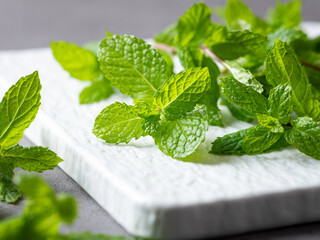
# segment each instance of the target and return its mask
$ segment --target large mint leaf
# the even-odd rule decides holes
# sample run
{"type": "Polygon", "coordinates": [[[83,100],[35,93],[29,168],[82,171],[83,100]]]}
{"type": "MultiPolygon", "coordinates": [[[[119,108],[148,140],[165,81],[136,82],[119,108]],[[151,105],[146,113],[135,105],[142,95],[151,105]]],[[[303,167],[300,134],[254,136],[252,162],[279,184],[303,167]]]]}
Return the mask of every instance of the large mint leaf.
{"type": "Polygon", "coordinates": [[[316,159],[320,159],[320,122],[313,121],[311,118],[305,117],[297,118],[290,121],[292,128],[286,132],[286,140],[296,148],[300,151],[316,159]]]}
{"type": "Polygon", "coordinates": [[[293,50],[285,43],[279,40],[275,40],[275,45],[269,53],[266,60],[266,76],[268,83],[275,87],[280,84],[288,83],[292,89],[292,95],[294,107],[294,110],[298,116],[308,116],[313,118],[316,120],[320,120],[320,105],[319,101],[313,99],[313,97],[307,74],[302,66],[293,50]]]}
{"type": "Polygon", "coordinates": [[[234,59],[250,54],[260,55],[264,55],[265,47],[267,42],[267,38],[263,35],[251,32],[247,30],[243,31],[231,31],[225,27],[216,28],[209,38],[207,38],[203,44],[210,48],[213,53],[222,59],[226,60],[230,60],[234,59]]]}
{"type": "Polygon", "coordinates": [[[101,76],[90,83],[92,84],[81,91],[79,99],[80,99],[80,104],[87,104],[97,102],[106,99],[114,92],[111,84],[110,81],[103,76],[101,76]]]}
{"type": "Polygon", "coordinates": [[[177,36],[177,32],[176,27],[177,24],[172,24],[154,36],[154,38],[155,42],[159,43],[163,43],[169,45],[174,45],[176,36],[177,36]]]}
{"type": "Polygon", "coordinates": [[[269,107],[268,113],[269,115],[274,117],[278,119],[279,120],[281,124],[287,124],[289,121],[293,110],[292,95],[292,90],[289,84],[287,83],[285,84],[281,84],[274,88],[270,91],[268,100],[270,108],[269,107]]]}
{"type": "Polygon", "coordinates": [[[223,77],[225,78],[221,78],[221,89],[222,93],[228,100],[229,101],[250,112],[257,113],[266,114],[268,110],[268,102],[266,98],[261,94],[252,89],[252,88],[245,85],[241,83],[232,77],[223,77]]]}
{"type": "Polygon", "coordinates": [[[114,38],[107,38],[101,41],[98,55],[102,71],[115,87],[119,88],[121,92],[130,96],[136,100],[142,100],[147,102],[151,102],[155,93],[160,86],[169,78],[167,69],[167,65],[160,53],[144,42],[144,41],[133,36],[125,35],[124,36],[114,35],[114,38]]]}
{"type": "Polygon", "coordinates": [[[54,56],[64,69],[69,72],[72,77],[82,80],[92,80],[98,77],[101,73],[99,67],[99,63],[96,55],[91,51],[71,43],[61,42],[51,42],[51,48],[54,56]]]}
{"type": "Polygon", "coordinates": [[[62,159],[57,156],[57,154],[46,148],[41,147],[37,146],[26,148],[19,145],[6,149],[0,149],[0,163],[8,163],[12,164],[14,168],[16,167],[20,167],[28,171],[32,171],[41,172],[55,168],[62,159]]]}
{"type": "Polygon", "coordinates": [[[288,3],[282,4],[281,1],[277,1],[277,3],[276,7],[271,9],[268,14],[267,19],[268,21],[275,29],[280,27],[283,26],[288,29],[295,27],[300,25],[301,19],[301,2],[300,0],[296,0],[288,3]]]}
{"type": "Polygon", "coordinates": [[[260,125],[258,125],[254,127],[250,129],[250,130],[246,135],[243,140],[243,144],[242,146],[243,150],[247,153],[262,153],[273,145],[280,139],[283,134],[284,133],[275,132],[271,132],[271,128],[260,125]]]}
{"type": "Polygon", "coordinates": [[[180,159],[184,158],[193,153],[194,153],[199,146],[205,139],[205,134],[208,128],[208,124],[207,113],[206,109],[204,105],[197,105],[193,111],[188,113],[182,117],[178,119],[171,121],[165,121],[161,123],[161,128],[154,137],[156,143],[159,147],[161,151],[165,153],[174,158],[180,159]]]}
{"type": "Polygon", "coordinates": [[[170,118],[173,117],[179,117],[180,115],[193,110],[194,107],[209,89],[211,84],[209,72],[207,68],[191,68],[173,76],[171,79],[170,79],[159,89],[155,95],[154,100],[154,105],[159,109],[163,110],[166,116],[170,118]]]}
{"type": "Polygon", "coordinates": [[[39,108],[40,104],[40,94],[41,86],[39,77],[37,72],[35,72],[30,75],[23,77],[14,85],[7,91],[0,105],[0,147],[7,148],[14,145],[18,143],[23,136],[23,133],[26,128],[28,128],[31,123],[35,118],[39,108]]]}
{"type": "Polygon", "coordinates": [[[185,13],[178,21],[177,28],[177,41],[181,46],[194,45],[198,45],[202,44],[205,39],[210,36],[212,32],[215,27],[211,20],[211,9],[202,2],[200,2],[195,4],[188,10],[185,13]]]}
{"type": "Polygon", "coordinates": [[[269,129],[270,132],[279,133],[283,133],[284,131],[284,130],[281,124],[277,118],[264,114],[257,114],[257,118],[260,125],[269,129]]]}
{"type": "Polygon", "coordinates": [[[93,132],[97,137],[102,139],[109,143],[113,143],[117,144],[122,143],[126,143],[130,142],[133,138],[138,139],[143,135],[142,123],[144,119],[140,117],[135,107],[124,103],[117,102],[110,105],[105,108],[101,112],[97,117],[94,125],[93,132]]]}
{"type": "Polygon", "coordinates": [[[226,60],[225,65],[232,74],[233,75],[235,79],[244,84],[251,87],[252,88],[256,91],[260,93],[261,93],[264,91],[263,86],[254,76],[249,70],[244,68],[236,61],[227,61],[226,60]]]}
{"type": "Polygon", "coordinates": [[[22,195],[16,185],[12,182],[12,178],[14,174],[13,170],[14,168],[13,164],[0,161],[0,201],[4,201],[10,203],[16,202],[20,197],[22,195]]]}

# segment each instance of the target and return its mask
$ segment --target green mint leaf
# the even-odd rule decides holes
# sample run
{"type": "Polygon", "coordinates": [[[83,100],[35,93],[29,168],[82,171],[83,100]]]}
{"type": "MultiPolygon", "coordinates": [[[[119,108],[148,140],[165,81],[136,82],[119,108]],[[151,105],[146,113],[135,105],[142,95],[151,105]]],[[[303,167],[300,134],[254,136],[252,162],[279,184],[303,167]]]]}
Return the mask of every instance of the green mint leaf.
{"type": "Polygon", "coordinates": [[[88,104],[100,101],[106,99],[114,92],[111,84],[110,81],[103,76],[99,77],[99,78],[92,81],[90,86],[84,88],[80,94],[79,98],[80,100],[80,104],[88,104]]]}
{"type": "Polygon", "coordinates": [[[267,38],[261,34],[253,33],[247,30],[243,31],[231,31],[225,27],[220,27],[215,29],[213,33],[204,43],[213,53],[222,59],[227,60],[232,60],[249,54],[260,55],[264,56],[265,46],[267,42],[267,38]]]}
{"type": "Polygon", "coordinates": [[[176,24],[172,24],[154,36],[154,38],[155,42],[159,43],[163,43],[171,46],[175,44],[175,39],[177,35],[176,24]]]}
{"type": "Polygon", "coordinates": [[[206,38],[211,35],[213,30],[215,27],[211,20],[211,9],[202,2],[194,4],[190,9],[186,11],[184,15],[178,20],[177,29],[177,41],[181,46],[194,45],[198,46],[203,43],[206,38]]]}
{"type": "Polygon", "coordinates": [[[269,129],[270,132],[277,133],[284,133],[284,130],[281,124],[278,119],[268,115],[264,114],[257,114],[257,118],[260,125],[269,129]]]}
{"type": "Polygon", "coordinates": [[[130,142],[133,138],[138,139],[143,135],[142,123],[144,120],[139,114],[135,106],[128,105],[124,103],[117,102],[110,105],[105,108],[101,112],[97,117],[95,121],[94,127],[92,131],[97,137],[102,139],[109,143],[113,143],[117,144],[122,143],[126,143],[130,142]]]}
{"type": "Polygon", "coordinates": [[[247,153],[243,150],[242,145],[242,141],[244,138],[253,127],[250,128],[242,130],[229,134],[226,135],[222,137],[218,137],[212,144],[212,147],[210,153],[212,153],[218,155],[239,155],[247,153]]]}
{"type": "Polygon", "coordinates": [[[190,69],[183,71],[176,75],[170,78],[157,92],[154,97],[154,103],[155,107],[164,111],[166,117],[173,118],[178,117],[187,112],[192,111],[195,106],[204,95],[209,90],[211,82],[209,72],[207,68],[190,68],[190,69]]]}
{"type": "Polygon", "coordinates": [[[23,133],[26,128],[28,128],[31,123],[35,118],[39,108],[40,104],[40,94],[41,86],[39,77],[37,72],[35,72],[30,75],[23,77],[14,85],[7,91],[0,105],[0,146],[3,148],[7,148],[14,145],[18,143],[23,136],[23,133]]]}
{"type": "Polygon", "coordinates": [[[283,42],[285,42],[290,45],[294,43],[297,40],[302,40],[306,39],[306,34],[299,29],[297,28],[288,29],[283,26],[268,35],[268,43],[267,48],[270,49],[274,46],[274,43],[276,39],[278,39],[283,42]]]}
{"type": "Polygon", "coordinates": [[[235,79],[258,92],[261,93],[264,91],[263,86],[254,76],[249,70],[244,68],[236,61],[226,61],[225,64],[228,69],[234,77],[235,79]]]}
{"type": "Polygon", "coordinates": [[[267,18],[268,21],[275,29],[280,27],[283,26],[288,29],[295,27],[300,25],[301,19],[301,1],[299,0],[283,4],[279,1],[277,1],[277,3],[276,7],[269,10],[267,18]]]}
{"type": "MultiPolygon", "coordinates": [[[[218,137],[212,144],[212,148],[210,152],[211,153],[218,155],[236,155],[253,154],[257,154],[253,152],[248,152],[243,149],[243,139],[247,136],[249,132],[256,128],[257,127],[251,127],[251,128],[240,130],[240,131],[229,134],[226,135],[222,137],[218,137]]],[[[281,134],[281,135],[278,141],[277,141],[272,145],[268,148],[261,152],[259,153],[266,153],[282,149],[288,147],[289,145],[285,139],[284,134],[281,134]]]]}
{"type": "Polygon", "coordinates": [[[166,75],[170,76],[174,74],[174,64],[172,59],[173,55],[163,50],[158,50],[158,51],[162,56],[167,64],[167,70],[168,74],[166,75]]]}
{"type": "Polygon", "coordinates": [[[96,55],[91,51],[71,43],[61,42],[52,42],[51,47],[53,54],[56,59],[65,70],[69,72],[71,76],[80,80],[92,80],[98,77],[101,73],[99,67],[99,63],[96,55]]]}
{"type": "Polygon", "coordinates": [[[257,92],[251,88],[238,81],[232,77],[225,77],[221,79],[221,92],[229,101],[250,112],[255,113],[267,114],[268,110],[268,102],[266,98],[261,94],[257,92]]]}
{"type": "Polygon", "coordinates": [[[276,132],[272,132],[270,128],[269,127],[265,127],[261,125],[258,125],[254,127],[250,129],[250,130],[246,135],[243,140],[243,144],[242,146],[243,150],[247,153],[262,153],[276,143],[280,138],[283,133],[276,132]]]}
{"type": "Polygon", "coordinates": [[[43,172],[43,171],[55,168],[62,160],[62,159],[58,157],[55,153],[46,148],[36,146],[27,148],[25,148],[19,145],[14,146],[8,149],[0,149],[0,163],[4,163],[3,162],[12,164],[14,168],[19,167],[23,168],[25,170],[30,171],[43,172]]]}
{"type": "Polygon", "coordinates": [[[13,203],[17,201],[21,196],[21,194],[19,190],[16,185],[12,182],[12,178],[14,174],[13,170],[14,168],[12,163],[0,162],[0,201],[3,201],[9,203],[13,203]]]}
{"type": "Polygon", "coordinates": [[[236,119],[250,123],[254,121],[256,118],[256,114],[248,111],[242,108],[237,105],[232,103],[226,99],[222,94],[221,97],[222,100],[221,103],[222,104],[228,107],[228,108],[231,113],[236,119]]]}
{"type": "Polygon", "coordinates": [[[123,35],[125,36],[114,35],[114,38],[107,38],[101,41],[98,53],[99,59],[101,66],[101,70],[112,83],[112,85],[118,88],[121,92],[130,96],[136,100],[142,100],[148,102],[152,102],[153,96],[159,87],[169,78],[168,74],[167,65],[160,53],[144,42],[144,41],[133,36],[123,35]]]}
{"type": "Polygon", "coordinates": [[[320,120],[320,105],[319,101],[313,99],[312,91],[309,82],[308,77],[304,69],[298,59],[295,53],[286,43],[276,40],[275,45],[269,53],[266,60],[266,77],[268,82],[274,87],[280,84],[288,83],[292,89],[292,97],[294,106],[294,110],[298,116],[308,116],[313,118],[316,120],[320,120]]]}
{"type": "Polygon", "coordinates": [[[314,158],[320,160],[320,122],[313,121],[311,118],[305,117],[297,118],[290,121],[292,128],[286,132],[285,136],[287,141],[300,151],[305,154],[314,158]]]}
{"type": "Polygon", "coordinates": [[[202,62],[204,57],[204,53],[200,50],[198,46],[188,46],[186,47],[177,47],[177,54],[180,60],[182,66],[186,69],[198,67],[202,67],[202,62]]]}
{"type": "Polygon", "coordinates": [[[186,157],[195,152],[199,146],[205,139],[205,132],[207,131],[208,127],[207,111],[204,105],[197,105],[193,111],[188,113],[180,118],[172,121],[165,121],[161,124],[161,128],[154,137],[156,143],[159,147],[161,151],[170,156],[177,159],[181,159],[186,157]]]}
{"type": "Polygon", "coordinates": [[[270,91],[268,100],[270,108],[269,107],[268,113],[269,115],[274,117],[278,119],[279,120],[281,124],[286,124],[289,122],[291,115],[293,111],[292,94],[292,90],[289,84],[287,83],[285,84],[281,84],[274,88],[270,91]]]}

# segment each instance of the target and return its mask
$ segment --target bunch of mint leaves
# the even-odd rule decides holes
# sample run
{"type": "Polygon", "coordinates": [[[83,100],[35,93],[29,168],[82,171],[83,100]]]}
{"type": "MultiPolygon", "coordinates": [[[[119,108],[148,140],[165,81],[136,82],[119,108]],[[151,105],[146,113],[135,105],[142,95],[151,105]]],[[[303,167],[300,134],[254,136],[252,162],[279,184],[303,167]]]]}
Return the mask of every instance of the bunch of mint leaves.
{"type": "Polygon", "coordinates": [[[29,127],[29,126],[35,118],[40,105],[40,94],[41,86],[38,72],[35,72],[22,78],[6,92],[0,104],[0,200],[10,203],[17,201],[21,195],[19,189],[12,181],[14,174],[14,169],[19,167],[27,171],[41,172],[55,168],[58,163],[62,161],[56,154],[48,149],[39,146],[27,147],[23,147],[18,144],[22,137],[25,129],[29,127]]]}
{"type": "Polygon", "coordinates": [[[119,236],[107,236],[98,234],[84,233],[79,233],[59,234],[59,228],[62,223],[71,224],[77,216],[77,205],[75,199],[71,196],[63,193],[55,194],[51,188],[39,177],[31,175],[19,175],[14,178],[14,181],[21,190],[23,194],[27,197],[24,203],[25,207],[23,213],[17,216],[11,217],[0,222],[0,239],[13,240],[94,240],[134,240],[131,238],[127,238],[119,236]]]}
{"type": "Polygon", "coordinates": [[[319,109],[320,87],[320,38],[309,39],[300,27],[301,18],[301,1],[292,1],[284,4],[279,1],[269,10],[265,19],[258,17],[240,0],[228,0],[224,7],[216,8],[215,12],[227,25],[223,25],[212,22],[212,13],[210,8],[201,2],[195,4],[189,9],[179,19],[154,37],[154,48],[134,36],[108,34],[95,50],[100,73],[123,93],[132,97],[135,103],[133,106],[117,102],[105,108],[96,119],[93,134],[109,143],[127,143],[132,140],[148,135],[153,137],[160,150],[174,158],[184,158],[194,153],[204,139],[209,125],[223,127],[223,117],[219,108],[219,102],[227,107],[235,118],[242,121],[251,122],[258,121],[258,125],[218,139],[213,143],[211,153],[218,154],[255,154],[273,151],[292,145],[304,153],[316,159],[320,159],[319,109]],[[172,59],[176,54],[185,70],[174,75],[172,59]]]}

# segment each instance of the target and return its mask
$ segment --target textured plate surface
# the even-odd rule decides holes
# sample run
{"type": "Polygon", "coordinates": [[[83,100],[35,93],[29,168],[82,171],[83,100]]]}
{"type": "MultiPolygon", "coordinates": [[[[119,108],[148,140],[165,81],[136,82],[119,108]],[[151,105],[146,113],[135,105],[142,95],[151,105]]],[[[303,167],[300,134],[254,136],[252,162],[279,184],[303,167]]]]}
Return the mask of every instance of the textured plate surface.
{"type": "MultiPolygon", "coordinates": [[[[320,219],[320,162],[308,157],[292,148],[272,153],[255,156],[217,156],[208,154],[212,141],[217,137],[252,125],[235,120],[226,109],[222,108],[225,128],[210,127],[205,141],[194,155],[185,161],[177,161],[163,154],[154,144],[152,138],[146,137],[126,145],[111,145],[97,139],[91,132],[95,117],[104,107],[116,101],[133,103],[129,98],[119,93],[114,95],[106,101],[90,105],[78,105],[78,94],[88,84],[71,78],[55,61],[49,49],[0,52],[0,96],[20,77],[38,70],[43,87],[42,92],[42,104],[36,120],[26,132],[26,136],[37,144],[50,147],[66,160],[60,164],[61,168],[81,185],[92,197],[132,234],[147,237],[190,239],[208,236],[224,235],[311,221],[320,219]]],[[[320,24],[310,23],[304,26],[310,34],[319,34],[320,24]]]]}

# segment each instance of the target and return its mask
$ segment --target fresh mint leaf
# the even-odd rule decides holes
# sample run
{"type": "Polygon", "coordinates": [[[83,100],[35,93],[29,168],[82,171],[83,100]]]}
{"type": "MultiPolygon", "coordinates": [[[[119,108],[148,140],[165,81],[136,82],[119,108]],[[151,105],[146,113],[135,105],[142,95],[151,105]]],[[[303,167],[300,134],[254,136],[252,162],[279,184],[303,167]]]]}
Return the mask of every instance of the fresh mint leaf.
{"type": "Polygon", "coordinates": [[[194,45],[198,46],[203,43],[206,38],[211,35],[213,30],[215,27],[211,20],[211,9],[202,2],[194,4],[190,9],[186,11],[184,15],[178,20],[177,27],[177,41],[180,46],[194,45]]]}
{"type": "Polygon", "coordinates": [[[162,56],[167,64],[167,68],[168,76],[170,76],[174,74],[174,64],[172,59],[173,55],[172,54],[167,52],[163,50],[158,50],[158,51],[162,56]]]}
{"type": "Polygon", "coordinates": [[[114,35],[114,38],[107,38],[101,41],[98,53],[102,71],[111,82],[113,86],[117,87],[121,92],[130,96],[136,100],[141,100],[152,103],[153,97],[159,87],[169,78],[168,74],[167,65],[160,53],[144,42],[144,41],[133,36],[125,35],[124,36],[114,35]]]}
{"type": "Polygon", "coordinates": [[[294,119],[290,121],[292,128],[286,132],[285,136],[287,141],[300,151],[307,155],[320,160],[320,122],[317,122],[308,117],[303,117],[294,119]]]}
{"type": "Polygon", "coordinates": [[[277,133],[284,133],[284,130],[281,124],[277,118],[264,114],[257,114],[257,118],[260,125],[269,129],[270,132],[277,133]]]}
{"type": "Polygon", "coordinates": [[[298,1],[294,1],[283,4],[282,5],[281,1],[277,1],[277,3],[276,7],[269,10],[267,17],[268,23],[272,25],[274,29],[276,29],[282,26],[283,26],[288,29],[299,26],[299,25],[301,21],[301,1],[299,0],[298,1]]]}
{"type": "Polygon", "coordinates": [[[251,32],[247,30],[241,31],[234,31],[230,30],[225,27],[219,27],[214,30],[210,37],[208,37],[204,43],[212,52],[220,58],[224,60],[232,60],[250,54],[260,55],[264,55],[266,43],[267,43],[267,38],[263,35],[251,32]]]}
{"type": "Polygon", "coordinates": [[[100,77],[92,81],[90,86],[84,88],[80,94],[79,98],[80,100],[80,104],[88,104],[100,101],[104,99],[106,99],[114,92],[111,84],[110,81],[103,76],[100,76],[100,77]]]}
{"type": "Polygon", "coordinates": [[[303,32],[298,28],[294,28],[288,29],[283,26],[281,27],[275,31],[269,34],[268,35],[268,43],[267,48],[270,49],[272,48],[276,39],[278,39],[283,42],[285,42],[290,45],[294,43],[295,41],[299,40],[303,40],[307,37],[305,33],[303,32]]]}
{"type": "Polygon", "coordinates": [[[237,61],[225,61],[225,65],[231,73],[235,79],[258,92],[261,93],[264,91],[263,86],[259,81],[257,81],[253,74],[247,69],[243,68],[237,61]]]}
{"type": "Polygon", "coordinates": [[[272,133],[271,128],[260,125],[256,125],[255,127],[251,128],[244,138],[242,147],[245,152],[248,153],[262,153],[276,143],[280,138],[283,133],[277,132],[273,132],[272,133]]]}
{"type": "Polygon", "coordinates": [[[278,119],[279,120],[281,124],[286,124],[289,122],[291,115],[293,111],[292,92],[291,86],[287,83],[285,84],[281,84],[271,90],[269,96],[268,100],[270,108],[269,107],[268,113],[269,115],[274,117],[278,119]]]}
{"type": "Polygon", "coordinates": [[[240,107],[235,104],[234,104],[229,101],[222,95],[221,98],[222,99],[221,104],[227,106],[232,115],[239,120],[244,121],[249,123],[253,122],[256,118],[256,114],[248,111],[240,107]]]}
{"type": "Polygon", "coordinates": [[[134,106],[129,105],[122,103],[117,102],[110,105],[105,108],[101,112],[97,117],[94,125],[93,132],[97,137],[102,139],[109,143],[113,143],[117,144],[122,143],[126,143],[130,142],[133,138],[138,139],[142,136],[144,132],[142,128],[142,123],[144,120],[144,118],[140,117],[138,112],[134,106]]]}
{"type": "Polygon", "coordinates": [[[205,139],[205,133],[208,128],[208,118],[206,109],[204,105],[197,105],[193,111],[188,113],[180,118],[172,121],[168,120],[164,120],[161,124],[161,128],[154,137],[156,143],[159,147],[161,151],[170,156],[174,158],[179,159],[184,158],[194,153],[199,146],[205,139]]]}
{"type": "Polygon", "coordinates": [[[241,83],[234,78],[229,76],[229,77],[220,78],[221,82],[221,92],[229,101],[250,112],[255,113],[267,114],[268,110],[268,102],[266,98],[261,94],[257,92],[250,87],[245,85],[246,84],[241,83]]]}
{"type": "Polygon", "coordinates": [[[0,149],[0,163],[4,163],[11,164],[14,168],[19,167],[23,168],[25,170],[30,171],[43,172],[43,171],[55,168],[62,160],[53,152],[46,148],[36,146],[25,148],[19,145],[14,145],[16,146],[6,149],[0,149]]]}
{"type": "Polygon", "coordinates": [[[176,75],[170,78],[157,92],[154,97],[154,104],[157,109],[161,110],[165,113],[166,117],[175,118],[181,116],[181,115],[193,110],[194,107],[209,89],[211,84],[209,72],[207,68],[190,68],[190,69],[183,71],[176,75]]]}
{"type": "Polygon", "coordinates": [[[23,133],[26,128],[28,128],[32,121],[34,120],[39,108],[40,104],[40,94],[41,86],[39,77],[38,72],[34,72],[34,73],[22,78],[14,85],[7,91],[0,104],[0,148],[7,148],[14,145],[18,143],[23,136],[23,133]]]}
{"type": "Polygon", "coordinates": [[[99,63],[97,59],[96,52],[95,54],[90,50],[83,48],[71,43],[63,42],[52,42],[51,47],[53,54],[56,59],[65,70],[69,72],[71,76],[80,80],[92,80],[97,78],[101,73],[99,67],[99,63]]]}
{"type": "Polygon", "coordinates": [[[298,59],[295,53],[286,43],[276,40],[274,46],[267,56],[266,63],[266,77],[268,82],[274,87],[280,84],[288,83],[292,89],[292,95],[294,110],[298,116],[307,116],[311,117],[316,120],[320,120],[320,105],[319,101],[313,99],[312,91],[309,82],[308,77],[304,69],[298,59]]]}
{"type": "Polygon", "coordinates": [[[169,45],[173,45],[175,44],[175,40],[177,35],[177,30],[176,28],[177,24],[172,24],[154,36],[154,38],[155,42],[159,43],[163,43],[169,45]]]}

